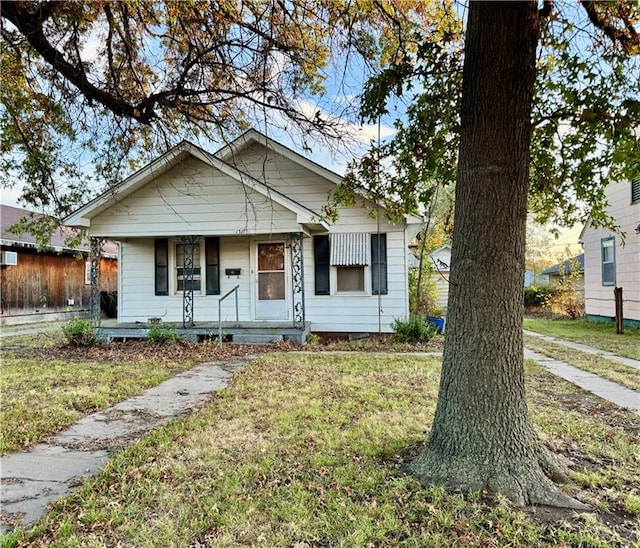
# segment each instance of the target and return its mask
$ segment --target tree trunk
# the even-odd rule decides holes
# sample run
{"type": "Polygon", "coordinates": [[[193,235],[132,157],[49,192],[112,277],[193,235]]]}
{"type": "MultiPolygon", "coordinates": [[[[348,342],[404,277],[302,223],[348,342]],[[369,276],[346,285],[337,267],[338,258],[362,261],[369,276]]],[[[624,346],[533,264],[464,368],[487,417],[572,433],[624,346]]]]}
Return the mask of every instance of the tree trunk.
{"type": "Polygon", "coordinates": [[[539,441],[529,419],[525,397],[522,330],[526,216],[532,100],[535,75],[535,58],[539,27],[537,1],[521,2],[470,2],[465,49],[461,129],[446,338],[439,397],[434,423],[427,443],[409,468],[423,483],[442,485],[460,491],[483,490],[503,494],[517,504],[545,504],[577,507],[581,505],[557,489],[544,473],[550,471],[555,478],[561,478],[561,470],[539,441]]]}

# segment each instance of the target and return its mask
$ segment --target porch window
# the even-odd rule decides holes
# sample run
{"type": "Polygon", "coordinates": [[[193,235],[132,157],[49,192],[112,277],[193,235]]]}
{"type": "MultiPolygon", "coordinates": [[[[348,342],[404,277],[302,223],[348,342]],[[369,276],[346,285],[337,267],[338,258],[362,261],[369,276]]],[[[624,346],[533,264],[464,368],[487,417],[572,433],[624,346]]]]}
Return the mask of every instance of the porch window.
{"type": "Polygon", "coordinates": [[[193,281],[186,280],[186,269],[184,268],[185,254],[185,246],[179,243],[176,243],[175,251],[176,261],[176,278],[177,282],[176,287],[178,292],[186,290],[201,291],[201,268],[200,247],[199,243],[193,245],[193,281]]]}
{"type": "Polygon", "coordinates": [[[168,239],[165,238],[155,239],[154,251],[155,263],[155,295],[160,296],[165,296],[169,294],[169,285],[168,254],[169,250],[168,239]]]}
{"type": "Polygon", "coordinates": [[[342,233],[340,234],[333,234],[331,238],[331,265],[336,267],[336,292],[365,292],[365,267],[370,264],[370,249],[367,233],[342,233]]]}
{"type": "Polygon", "coordinates": [[[602,286],[614,286],[616,282],[615,276],[616,272],[615,263],[615,237],[601,239],[601,256],[602,278],[602,286]]]}
{"type": "Polygon", "coordinates": [[[372,233],[371,238],[372,270],[372,295],[384,295],[388,294],[387,279],[387,242],[386,233],[372,233]]]}

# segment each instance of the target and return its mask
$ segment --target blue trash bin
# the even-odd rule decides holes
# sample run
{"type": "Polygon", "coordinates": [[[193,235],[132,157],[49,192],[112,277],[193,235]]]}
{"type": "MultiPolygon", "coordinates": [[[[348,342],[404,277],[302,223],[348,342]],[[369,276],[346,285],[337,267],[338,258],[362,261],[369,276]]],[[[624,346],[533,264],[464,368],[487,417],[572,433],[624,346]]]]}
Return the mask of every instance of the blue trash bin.
{"type": "Polygon", "coordinates": [[[445,319],[440,317],[426,316],[425,320],[429,324],[436,328],[438,334],[442,334],[445,324],[445,319]]]}

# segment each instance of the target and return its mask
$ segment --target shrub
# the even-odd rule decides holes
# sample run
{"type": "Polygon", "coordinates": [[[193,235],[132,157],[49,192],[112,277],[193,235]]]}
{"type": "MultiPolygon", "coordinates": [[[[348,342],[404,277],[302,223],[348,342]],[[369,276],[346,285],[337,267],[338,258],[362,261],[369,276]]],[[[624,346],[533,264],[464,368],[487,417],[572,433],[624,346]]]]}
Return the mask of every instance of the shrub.
{"type": "Polygon", "coordinates": [[[74,318],[65,323],[62,328],[64,336],[68,344],[75,347],[88,346],[92,346],[96,341],[96,336],[91,321],[86,318],[74,318]]]}
{"type": "Polygon", "coordinates": [[[181,340],[181,337],[178,333],[175,327],[167,327],[155,324],[149,327],[148,336],[149,341],[155,344],[174,344],[181,340]]]}
{"type": "Polygon", "coordinates": [[[566,284],[558,287],[554,295],[549,300],[547,305],[552,313],[568,317],[571,319],[576,319],[585,315],[584,303],[581,292],[577,290],[575,286],[571,284],[566,284]]]}
{"type": "Polygon", "coordinates": [[[395,318],[391,326],[395,333],[395,340],[402,343],[421,343],[428,342],[436,333],[436,328],[426,323],[424,317],[420,316],[414,316],[408,319],[401,319],[395,318]]]}
{"type": "Polygon", "coordinates": [[[532,308],[545,307],[551,298],[555,295],[556,291],[555,289],[550,287],[531,286],[524,289],[524,300],[525,308],[532,308]]]}
{"type": "Polygon", "coordinates": [[[307,344],[312,345],[319,345],[323,342],[320,336],[314,333],[309,333],[306,340],[307,344]]]}

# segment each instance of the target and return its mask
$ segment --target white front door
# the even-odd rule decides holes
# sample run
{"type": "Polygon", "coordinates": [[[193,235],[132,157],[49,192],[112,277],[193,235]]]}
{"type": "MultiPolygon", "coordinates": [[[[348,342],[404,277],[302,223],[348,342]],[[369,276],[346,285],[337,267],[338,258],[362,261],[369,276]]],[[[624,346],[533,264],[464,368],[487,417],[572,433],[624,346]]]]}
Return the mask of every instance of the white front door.
{"type": "Polygon", "coordinates": [[[288,287],[288,263],[285,242],[281,241],[256,243],[256,271],[257,275],[256,306],[256,319],[267,320],[285,320],[289,318],[288,287]]]}

